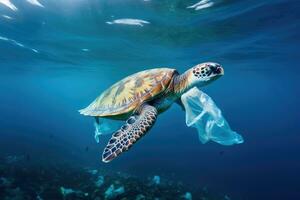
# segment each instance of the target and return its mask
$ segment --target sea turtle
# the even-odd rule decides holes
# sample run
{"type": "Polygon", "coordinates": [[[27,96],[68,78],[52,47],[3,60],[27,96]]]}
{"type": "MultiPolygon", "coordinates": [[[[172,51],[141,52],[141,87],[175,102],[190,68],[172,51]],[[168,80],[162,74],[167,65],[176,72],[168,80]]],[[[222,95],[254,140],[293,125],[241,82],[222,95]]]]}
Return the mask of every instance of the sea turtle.
{"type": "Polygon", "coordinates": [[[181,75],[175,69],[165,68],[159,68],[142,71],[127,77],[113,85],[105,91],[87,107],[79,111],[83,115],[95,117],[97,125],[101,125],[101,118],[106,118],[127,121],[120,129],[113,133],[111,138],[108,143],[103,152],[102,157],[102,162],[109,162],[115,158],[123,152],[128,150],[133,144],[148,132],[155,122],[158,115],[166,110],[175,102],[182,106],[180,98],[183,93],[196,86],[199,87],[204,86],[222,76],[224,71],[220,64],[208,62],[196,65],[181,75]]]}

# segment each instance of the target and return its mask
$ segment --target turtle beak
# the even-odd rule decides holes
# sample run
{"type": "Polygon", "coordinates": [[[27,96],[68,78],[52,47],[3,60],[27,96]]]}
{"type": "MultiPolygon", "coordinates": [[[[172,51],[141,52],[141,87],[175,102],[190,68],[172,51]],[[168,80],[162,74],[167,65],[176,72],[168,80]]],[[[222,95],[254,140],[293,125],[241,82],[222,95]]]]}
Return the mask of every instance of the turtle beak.
{"type": "Polygon", "coordinates": [[[224,75],[224,69],[220,66],[219,68],[218,66],[216,70],[217,74],[218,74],[222,76],[224,75]]]}
{"type": "Polygon", "coordinates": [[[217,75],[222,76],[224,75],[224,70],[222,66],[218,64],[215,66],[214,65],[213,72],[213,73],[217,75]]]}

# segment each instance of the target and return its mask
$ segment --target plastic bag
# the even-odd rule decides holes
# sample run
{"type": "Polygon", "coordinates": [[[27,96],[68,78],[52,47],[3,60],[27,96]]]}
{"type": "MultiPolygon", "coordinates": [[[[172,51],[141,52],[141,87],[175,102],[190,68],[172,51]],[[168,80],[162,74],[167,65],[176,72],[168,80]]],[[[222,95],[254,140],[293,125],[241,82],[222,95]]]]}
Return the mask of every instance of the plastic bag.
{"type": "Polygon", "coordinates": [[[106,135],[111,134],[117,130],[117,129],[121,127],[124,122],[122,121],[113,120],[104,118],[99,118],[100,124],[94,123],[95,129],[95,133],[94,137],[97,143],[99,143],[99,137],[103,135],[106,135]]]}
{"type": "Polygon", "coordinates": [[[182,95],[181,99],[186,111],[186,123],[188,127],[195,127],[198,131],[199,140],[203,143],[205,143],[211,140],[220,144],[225,145],[230,145],[243,143],[243,139],[241,135],[231,130],[229,125],[222,115],[220,110],[209,96],[195,87],[182,95]]]}

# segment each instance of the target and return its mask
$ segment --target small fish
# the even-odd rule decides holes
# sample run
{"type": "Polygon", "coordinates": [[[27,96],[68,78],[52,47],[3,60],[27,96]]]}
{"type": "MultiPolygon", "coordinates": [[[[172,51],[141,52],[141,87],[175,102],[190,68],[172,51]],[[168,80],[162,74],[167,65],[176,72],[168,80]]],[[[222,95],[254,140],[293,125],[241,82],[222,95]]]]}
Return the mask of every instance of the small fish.
{"type": "Polygon", "coordinates": [[[27,2],[33,5],[41,7],[45,7],[37,0],[27,0],[27,2]]]}
{"type": "Polygon", "coordinates": [[[111,25],[114,24],[119,24],[130,25],[143,26],[145,24],[150,24],[150,22],[144,20],[136,19],[125,18],[123,19],[118,19],[111,21],[107,21],[106,23],[111,25]]]}
{"type": "Polygon", "coordinates": [[[194,10],[199,10],[210,7],[214,5],[214,3],[209,0],[202,0],[197,3],[193,5],[186,7],[190,9],[191,8],[196,9],[194,10]]]}
{"type": "Polygon", "coordinates": [[[7,15],[2,15],[2,17],[10,20],[13,19],[13,18],[7,15]]]}
{"type": "Polygon", "coordinates": [[[0,0],[0,4],[2,4],[6,6],[12,10],[15,11],[19,10],[18,9],[10,0],[0,0]]]}

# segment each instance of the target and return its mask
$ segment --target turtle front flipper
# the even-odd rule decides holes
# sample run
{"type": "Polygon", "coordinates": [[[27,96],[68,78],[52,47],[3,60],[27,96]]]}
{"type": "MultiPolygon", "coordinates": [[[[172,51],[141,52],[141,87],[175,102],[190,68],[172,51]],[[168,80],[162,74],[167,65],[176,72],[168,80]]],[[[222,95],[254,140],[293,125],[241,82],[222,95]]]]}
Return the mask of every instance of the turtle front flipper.
{"type": "Polygon", "coordinates": [[[148,105],[144,105],[140,110],[139,115],[132,115],[121,128],[112,135],[112,137],[105,148],[102,157],[102,162],[109,162],[115,158],[123,152],[128,150],[133,144],[143,136],[144,136],[146,132],[150,130],[150,129],[154,124],[156,120],[157,116],[157,110],[155,107],[148,105]]]}

